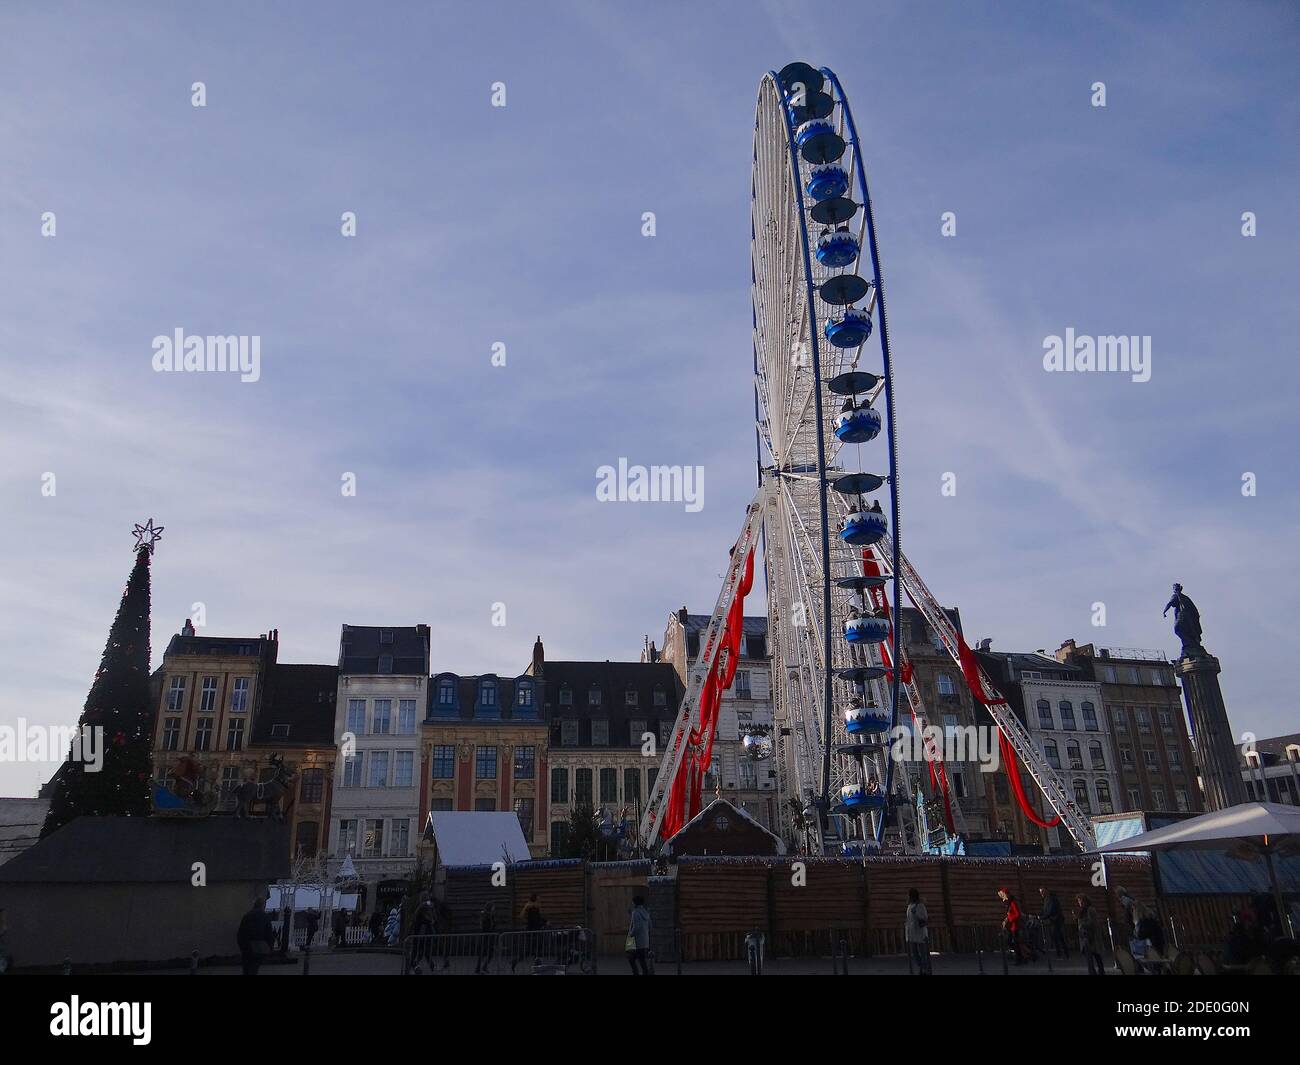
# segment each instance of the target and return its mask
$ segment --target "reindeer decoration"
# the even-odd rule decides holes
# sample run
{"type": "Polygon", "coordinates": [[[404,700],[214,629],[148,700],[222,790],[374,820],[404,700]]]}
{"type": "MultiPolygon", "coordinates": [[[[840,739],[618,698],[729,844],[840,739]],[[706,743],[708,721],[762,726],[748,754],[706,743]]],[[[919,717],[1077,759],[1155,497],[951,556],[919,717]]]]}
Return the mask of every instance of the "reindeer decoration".
{"type": "Polygon", "coordinates": [[[292,782],[295,775],[286,766],[281,755],[273,754],[270,759],[273,772],[272,779],[265,782],[243,781],[232,791],[236,804],[235,817],[240,818],[251,816],[250,807],[253,802],[266,802],[268,814],[273,820],[282,820],[284,811],[282,800],[292,794],[292,782]]]}

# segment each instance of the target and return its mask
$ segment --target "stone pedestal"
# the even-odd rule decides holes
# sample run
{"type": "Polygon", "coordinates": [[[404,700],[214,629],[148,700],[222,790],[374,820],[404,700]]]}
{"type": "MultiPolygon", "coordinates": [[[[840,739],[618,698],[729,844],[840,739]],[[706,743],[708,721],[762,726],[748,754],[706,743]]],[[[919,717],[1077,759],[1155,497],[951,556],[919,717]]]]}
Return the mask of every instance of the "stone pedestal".
{"type": "Polygon", "coordinates": [[[1248,801],[1237,755],[1237,749],[1228,720],[1218,679],[1220,664],[1216,657],[1208,655],[1203,657],[1179,659],[1176,668],[1181,678],[1183,696],[1194,733],[1193,739],[1207,810],[1215,811],[1248,801]]]}

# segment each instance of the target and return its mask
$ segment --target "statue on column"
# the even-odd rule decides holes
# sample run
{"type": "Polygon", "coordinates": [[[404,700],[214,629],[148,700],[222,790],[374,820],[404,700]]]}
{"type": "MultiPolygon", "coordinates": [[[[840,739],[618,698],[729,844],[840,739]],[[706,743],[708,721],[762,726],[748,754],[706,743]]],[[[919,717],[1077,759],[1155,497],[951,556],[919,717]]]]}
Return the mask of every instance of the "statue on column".
{"type": "Polygon", "coordinates": [[[1202,631],[1199,612],[1193,601],[1183,593],[1181,584],[1175,583],[1173,587],[1173,594],[1166,605],[1162,616],[1167,616],[1169,609],[1175,610],[1175,620],[1174,631],[1181,641],[1181,657],[1189,659],[1209,657],[1201,643],[1202,631]]]}

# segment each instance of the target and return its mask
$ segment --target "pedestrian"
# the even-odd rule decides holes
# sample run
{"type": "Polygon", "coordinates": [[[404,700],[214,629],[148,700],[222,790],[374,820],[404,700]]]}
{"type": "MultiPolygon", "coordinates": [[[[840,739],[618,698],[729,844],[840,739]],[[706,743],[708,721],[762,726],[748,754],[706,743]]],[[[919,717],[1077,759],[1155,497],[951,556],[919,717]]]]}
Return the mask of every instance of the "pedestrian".
{"type": "Polygon", "coordinates": [[[1136,935],[1137,928],[1136,901],[1124,887],[1117,887],[1116,891],[1117,899],[1121,907],[1120,926],[1120,941],[1127,948],[1136,935]]]}
{"type": "Polygon", "coordinates": [[[385,921],[381,912],[377,908],[370,918],[369,923],[369,929],[371,936],[371,943],[378,943],[383,933],[385,921]]]}
{"type": "Polygon", "coordinates": [[[388,947],[392,947],[398,944],[400,937],[401,916],[398,906],[394,905],[390,911],[384,927],[384,933],[388,947]]]}
{"type": "Polygon", "coordinates": [[[412,957],[414,973],[422,973],[422,962],[431,959],[432,944],[430,938],[433,934],[434,922],[434,909],[430,896],[425,894],[416,910],[412,924],[411,938],[408,942],[412,957]]]}
{"type": "Polygon", "coordinates": [[[480,913],[479,928],[480,938],[475,970],[475,974],[487,974],[495,955],[496,945],[495,918],[494,902],[487,902],[480,913]]]}
{"type": "Polygon", "coordinates": [[[304,946],[309,947],[312,945],[320,925],[320,911],[313,907],[309,907],[305,913],[304,917],[305,935],[305,941],[304,946]]]}
{"type": "Polygon", "coordinates": [[[254,899],[251,907],[240,921],[236,937],[240,952],[244,975],[257,975],[261,962],[272,951],[275,941],[275,934],[272,920],[264,910],[270,894],[264,890],[254,899]]]}
{"type": "Polygon", "coordinates": [[[541,956],[542,937],[541,933],[546,924],[539,902],[537,893],[532,893],[520,913],[524,920],[526,934],[518,948],[514,952],[511,961],[511,968],[513,972],[519,960],[527,954],[537,958],[541,956]]]}
{"type": "Polygon", "coordinates": [[[908,903],[905,915],[905,937],[910,957],[917,967],[917,975],[931,975],[928,935],[928,910],[917,889],[911,888],[908,893],[908,903]]]}
{"type": "Polygon", "coordinates": [[[293,920],[293,911],[288,907],[284,907],[281,912],[281,922],[279,932],[279,953],[283,955],[287,955],[293,920]]]}
{"type": "Polygon", "coordinates": [[[332,919],[333,945],[337,948],[342,948],[345,944],[348,923],[348,915],[346,910],[339,909],[334,911],[332,919]]]}
{"type": "Polygon", "coordinates": [[[1006,938],[1006,947],[1012,951],[1016,965],[1023,965],[1024,961],[1020,937],[1022,914],[1014,895],[1007,888],[1001,888],[998,893],[1000,899],[1005,903],[1006,909],[1002,925],[1006,938]]]}
{"type": "Polygon", "coordinates": [[[441,958],[444,970],[450,967],[450,955],[452,942],[453,916],[451,909],[444,900],[435,897],[433,901],[434,905],[434,928],[439,942],[438,954],[441,958]]]}
{"type": "Polygon", "coordinates": [[[1104,975],[1104,966],[1100,949],[1100,935],[1099,924],[1096,913],[1093,909],[1089,898],[1079,894],[1076,898],[1077,909],[1076,918],[1078,926],[1080,950],[1087,962],[1089,975],[1104,975]]]}
{"type": "Polygon", "coordinates": [[[633,975],[649,975],[648,958],[650,944],[651,916],[643,897],[638,895],[633,897],[633,903],[625,946],[626,951],[633,975]]]}
{"type": "Polygon", "coordinates": [[[1041,920],[1045,929],[1050,936],[1052,946],[1056,952],[1058,959],[1068,958],[1069,952],[1064,933],[1065,920],[1064,913],[1056,892],[1040,887],[1040,895],[1043,900],[1041,920]]]}

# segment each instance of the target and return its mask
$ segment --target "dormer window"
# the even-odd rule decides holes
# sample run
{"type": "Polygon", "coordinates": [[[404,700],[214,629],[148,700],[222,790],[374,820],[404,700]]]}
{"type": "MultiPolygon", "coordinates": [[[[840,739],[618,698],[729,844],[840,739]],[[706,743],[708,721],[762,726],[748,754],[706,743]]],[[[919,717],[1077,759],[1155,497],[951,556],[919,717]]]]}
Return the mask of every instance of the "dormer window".
{"type": "Polygon", "coordinates": [[[589,689],[588,698],[588,706],[597,706],[601,705],[602,699],[601,692],[599,688],[594,687],[589,689]]]}
{"type": "Polygon", "coordinates": [[[656,686],[653,695],[653,702],[656,707],[663,707],[667,705],[666,693],[662,687],[656,686]]]}
{"type": "Polygon", "coordinates": [[[392,644],[394,641],[394,637],[393,630],[389,629],[380,629],[379,642],[382,644],[392,644]]]}
{"type": "Polygon", "coordinates": [[[393,655],[386,654],[379,657],[378,672],[381,674],[391,674],[393,670],[393,655]]]}
{"type": "Polygon", "coordinates": [[[272,739],[279,739],[288,738],[290,731],[290,724],[285,723],[281,724],[272,724],[270,734],[272,739]]]}
{"type": "Polygon", "coordinates": [[[521,684],[518,690],[517,697],[517,705],[524,707],[531,707],[533,704],[533,692],[531,684],[521,684]]]}
{"type": "Polygon", "coordinates": [[[444,706],[453,706],[455,699],[454,682],[446,680],[439,684],[438,693],[438,704],[444,706]]]}
{"type": "Polygon", "coordinates": [[[497,692],[495,682],[489,681],[484,681],[481,686],[480,701],[485,706],[495,706],[497,702],[497,692]]]}
{"type": "Polygon", "coordinates": [[[625,692],[625,706],[634,707],[638,706],[638,693],[634,690],[629,690],[625,692]]]}
{"type": "Polygon", "coordinates": [[[559,705],[566,706],[571,706],[573,703],[573,694],[571,689],[566,686],[560,689],[559,694],[559,705]]]}

